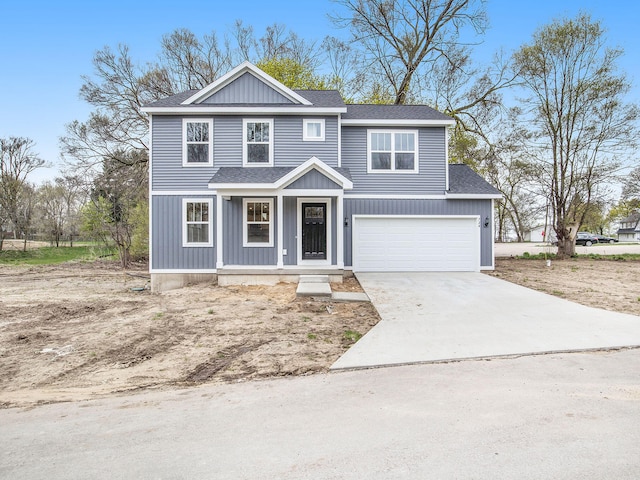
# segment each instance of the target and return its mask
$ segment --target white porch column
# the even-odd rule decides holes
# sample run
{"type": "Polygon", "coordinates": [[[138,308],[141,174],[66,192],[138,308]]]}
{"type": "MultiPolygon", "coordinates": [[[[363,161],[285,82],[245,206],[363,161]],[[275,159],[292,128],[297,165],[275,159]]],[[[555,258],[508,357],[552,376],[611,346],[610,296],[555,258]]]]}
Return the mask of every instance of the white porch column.
{"type": "Polygon", "coordinates": [[[223,211],[222,202],[224,201],[220,193],[216,193],[216,252],[217,256],[216,263],[216,268],[222,268],[224,264],[223,263],[223,211]]]}
{"type": "Polygon", "coordinates": [[[283,195],[280,190],[277,195],[277,207],[276,216],[277,220],[276,224],[277,232],[277,268],[282,270],[283,266],[283,240],[284,236],[283,229],[284,222],[283,199],[283,195]]]}
{"type": "Polygon", "coordinates": [[[343,199],[343,195],[344,194],[340,193],[337,198],[336,214],[337,218],[336,220],[337,226],[336,233],[337,249],[336,253],[337,267],[343,269],[344,269],[344,216],[343,199]]]}

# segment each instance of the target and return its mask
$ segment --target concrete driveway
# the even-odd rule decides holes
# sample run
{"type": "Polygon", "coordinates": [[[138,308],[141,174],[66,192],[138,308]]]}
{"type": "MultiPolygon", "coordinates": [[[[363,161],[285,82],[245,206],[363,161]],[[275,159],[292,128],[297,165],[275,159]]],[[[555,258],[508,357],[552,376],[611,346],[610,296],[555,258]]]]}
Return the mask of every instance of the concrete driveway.
{"type": "Polygon", "coordinates": [[[341,369],[514,355],[525,355],[549,352],[564,352],[640,345],[640,317],[587,307],[523,287],[480,273],[360,273],[356,276],[383,319],[339,359],[331,368],[341,369]]]}

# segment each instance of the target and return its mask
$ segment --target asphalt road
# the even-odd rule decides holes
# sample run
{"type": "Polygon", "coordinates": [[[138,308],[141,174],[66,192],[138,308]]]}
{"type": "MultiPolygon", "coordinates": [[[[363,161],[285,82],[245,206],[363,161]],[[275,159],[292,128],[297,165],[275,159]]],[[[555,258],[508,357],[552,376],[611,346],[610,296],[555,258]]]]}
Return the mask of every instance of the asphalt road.
{"type": "Polygon", "coordinates": [[[88,402],[47,405],[28,410],[0,410],[0,478],[5,479],[353,479],[585,479],[638,479],[640,458],[640,349],[609,352],[544,355],[494,360],[405,366],[159,392],[88,402]]]}

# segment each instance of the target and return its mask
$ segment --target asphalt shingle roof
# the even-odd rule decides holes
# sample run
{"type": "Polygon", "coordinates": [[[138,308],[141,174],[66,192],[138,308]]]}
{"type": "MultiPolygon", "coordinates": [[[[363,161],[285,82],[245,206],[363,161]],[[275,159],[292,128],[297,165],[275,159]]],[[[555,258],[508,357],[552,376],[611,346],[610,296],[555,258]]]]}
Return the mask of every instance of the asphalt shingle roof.
{"type": "MultiPolygon", "coordinates": [[[[312,103],[312,106],[321,108],[346,107],[338,91],[332,90],[321,91],[307,90],[294,90],[294,92],[300,95],[312,103]]],[[[180,105],[187,99],[196,94],[199,90],[189,90],[149,103],[144,107],[176,107],[180,106],[194,108],[211,107],[213,104],[208,104],[180,105]]],[[[298,105],[290,103],[275,104],[271,103],[260,104],[250,103],[238,103],[230,104],[227,103],[219,105],[232,107],[247,106],[269,106],[308,107],[304,105],[298,105]]]]}
{"type": "Polygon", "coordinates": [[[468,166],[463,164],[449,164],[449,194],[471,194],[494,195],[499,195],[501,193],[468,166]]]}
{"type": "Polygon", "coordinates": [[[349,104],[347,107],[347,113],[342,115],[342,118],[346,120],[378,119],[409,120],[452,120],[450,117],[426,105],[389,105],[355,104],[349,104]]]}
{"type": "MultiPolygon", "coordinates": [[[[250,168],[238,167],[221,167],[210,180],[209,183],[216,184],[255,184],[266,183],[264,184],[274,183],[292,171],[296,167],[254,167],[250,168]]],[[[349,169],[345,168],[335,168],[333,169],[346,178],[351,180],[349,169]]]]}

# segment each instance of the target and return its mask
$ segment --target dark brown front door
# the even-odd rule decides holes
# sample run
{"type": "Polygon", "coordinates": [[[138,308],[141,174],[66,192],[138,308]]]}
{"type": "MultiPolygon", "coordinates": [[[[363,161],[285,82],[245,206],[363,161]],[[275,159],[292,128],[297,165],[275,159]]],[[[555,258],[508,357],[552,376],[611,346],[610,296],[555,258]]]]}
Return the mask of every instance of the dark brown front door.
{"type": "Polygon", "coordinates": [[[302,260],[325,260],[327,256],[326,203],[302,203],[302,260]]]}

